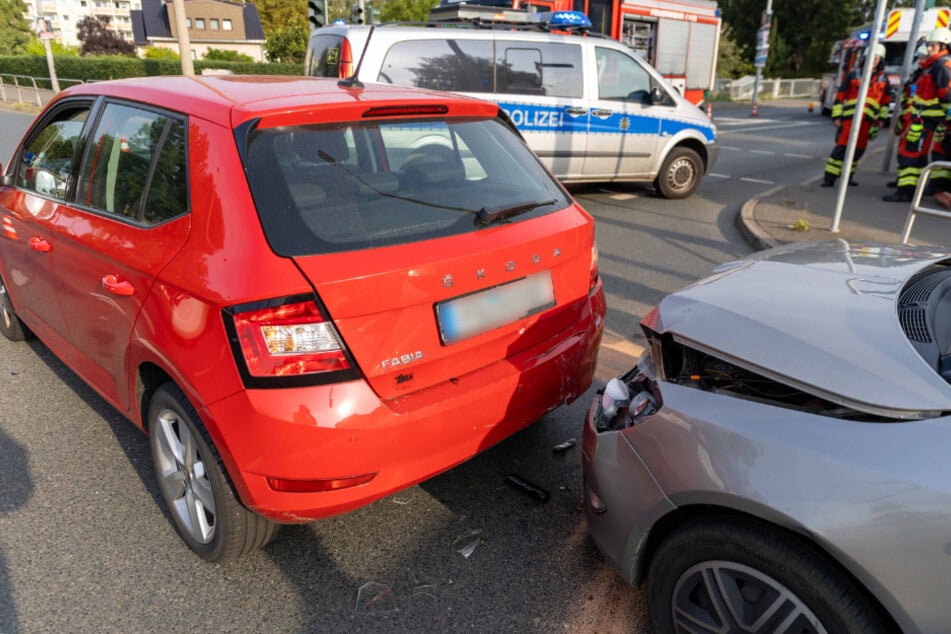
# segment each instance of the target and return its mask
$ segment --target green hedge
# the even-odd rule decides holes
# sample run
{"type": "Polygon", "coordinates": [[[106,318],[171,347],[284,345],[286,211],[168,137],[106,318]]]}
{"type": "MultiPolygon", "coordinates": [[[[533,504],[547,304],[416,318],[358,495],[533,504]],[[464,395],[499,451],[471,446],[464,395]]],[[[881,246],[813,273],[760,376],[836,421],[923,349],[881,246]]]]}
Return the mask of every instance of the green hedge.
{"type": "MultiPolygon", "coordinates": [[[[163,75],[181,75],[181,66],[179,60],[150,60],[121,56],[53,56],[57,78],[87,81],[163,75]]],[[[303,75],[303,64],[211,61],[194,61],[195,74],[200,74],[203,69],[227,69],[237,74],[303,75]]],[[[0,74],[8,74],[40,78],[46,78],[50,75],[45,56],[20,56],[0,55],[0,74]]]]}

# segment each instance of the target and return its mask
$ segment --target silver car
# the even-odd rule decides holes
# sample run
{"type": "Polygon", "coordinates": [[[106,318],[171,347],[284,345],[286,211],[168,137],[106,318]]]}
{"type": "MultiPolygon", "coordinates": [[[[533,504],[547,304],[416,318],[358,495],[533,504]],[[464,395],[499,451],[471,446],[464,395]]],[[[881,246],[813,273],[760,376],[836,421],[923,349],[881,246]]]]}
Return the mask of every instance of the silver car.
{"type": "Polygon", "coordinates": [[[591,534],[605,556],[630,583],[647,581],[651,618],[657,632],[951,632],[951,376],[951,252],[838,241],[799,244],[768,251],[719,267],[713,275],[665,298],[641,323],[649,345],[633,370],[608,383],[589,411],[584,431],[584,466],[586,509],[591,534]]]}

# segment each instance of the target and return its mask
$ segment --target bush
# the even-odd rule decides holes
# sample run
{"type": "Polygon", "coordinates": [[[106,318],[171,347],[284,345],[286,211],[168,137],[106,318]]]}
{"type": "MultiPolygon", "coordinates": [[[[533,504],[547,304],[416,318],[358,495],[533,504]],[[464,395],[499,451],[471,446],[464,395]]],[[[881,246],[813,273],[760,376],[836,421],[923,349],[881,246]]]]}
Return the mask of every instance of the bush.
{"type": "MultiPolygon", "coordinates": [[[[59,78],[86,81],[93,81],[135,77],[182,74],[179,60],[145,59],[122,56],[88,56],[82,57],[54,56],[55,71],[59,78]]],[[[204,68],[226,69],[236,74],[303,75],[303,64],[240,62],[201,60],[194,62],[195,73],[200,74],[204,68]]],[[[49,78],[49,70],[44,56],[26,55],[0,56],[0,73],[38,78],[49,78]]],[[[49,88],[49,81],[43,87],[49,88]]]]}

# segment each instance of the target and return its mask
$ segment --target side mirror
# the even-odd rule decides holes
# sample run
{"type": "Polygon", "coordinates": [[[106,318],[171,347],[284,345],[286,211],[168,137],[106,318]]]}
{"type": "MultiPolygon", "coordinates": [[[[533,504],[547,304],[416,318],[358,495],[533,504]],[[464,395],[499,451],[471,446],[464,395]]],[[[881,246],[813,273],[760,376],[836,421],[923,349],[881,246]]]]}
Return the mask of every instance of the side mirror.
{"type": "MultiPolygon", "coordinates": [[[[2,181],[2,187],[13,187],[15,183],[15,179],[13,174],[3,174],[2,181]]],[[[0,172],[2,172],[2,165],[0,165],[0,172]]]]}

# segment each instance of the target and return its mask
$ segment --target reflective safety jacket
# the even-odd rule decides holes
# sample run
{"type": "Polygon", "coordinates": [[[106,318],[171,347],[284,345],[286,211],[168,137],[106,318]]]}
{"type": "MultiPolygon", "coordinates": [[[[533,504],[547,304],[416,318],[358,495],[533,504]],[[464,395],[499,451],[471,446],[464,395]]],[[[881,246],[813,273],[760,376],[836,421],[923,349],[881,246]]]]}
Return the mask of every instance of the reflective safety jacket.
{"type": "Polygon", "coordinates": [[[910,116],[913,121],[920,121],[927,128],[934,129],[945,120],[951,100],[948,93],[951,86],[951,57],[946,54],[929,57],[922,65],[923,71],[917,83],[915,91],[911,99],[911,111],[910,116]]]}
{"type": "MultiPolygon", "coordinates": [[[[891,100],[890,86],[881,64],[873,72],[870,80],[863,113],[864,118],[873,124],[880,121],[888,119],[889,113],[888,107],[891,100]]],[[[832,110],[832,119],[850,119],[854,116],[862,81],[862,68],[852,70],[841,84],[836,94],[832,110]]]]}

